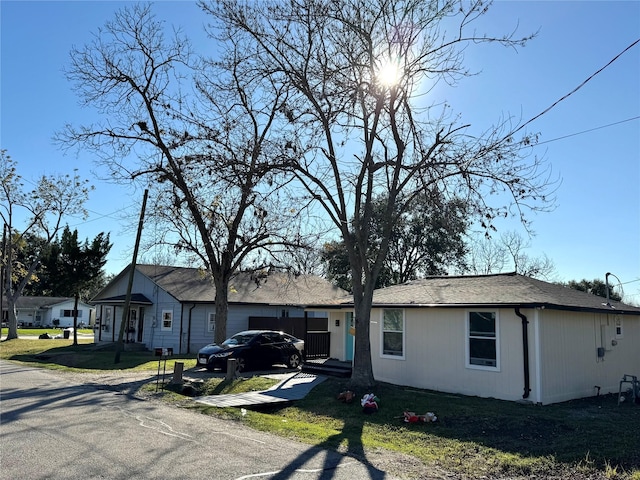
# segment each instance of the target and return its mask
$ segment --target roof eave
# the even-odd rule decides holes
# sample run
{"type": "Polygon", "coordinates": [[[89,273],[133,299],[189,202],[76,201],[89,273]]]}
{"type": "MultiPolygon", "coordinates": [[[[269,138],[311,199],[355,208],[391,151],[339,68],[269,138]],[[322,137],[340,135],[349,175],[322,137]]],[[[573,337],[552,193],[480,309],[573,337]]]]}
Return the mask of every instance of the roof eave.
{"type": "MultiPolygon", "coordinates": [[[[511,308],[534,309],[545,309],[569,311],[609,314],[640,315],[640,311],[629,310],[603,306],[602,308],[594,307],[561,305],[549,303],[534,302],[528,303],[459,303],[446,304],[409,302],[411,303],[381,303],[373,303],[372,308],[466,308],[511,308]]],[[[307,305],[305,308],[309,310],[337,310],[354,309],[354,303],[344,303],[342,304],[317,304],[307,305]]]]}

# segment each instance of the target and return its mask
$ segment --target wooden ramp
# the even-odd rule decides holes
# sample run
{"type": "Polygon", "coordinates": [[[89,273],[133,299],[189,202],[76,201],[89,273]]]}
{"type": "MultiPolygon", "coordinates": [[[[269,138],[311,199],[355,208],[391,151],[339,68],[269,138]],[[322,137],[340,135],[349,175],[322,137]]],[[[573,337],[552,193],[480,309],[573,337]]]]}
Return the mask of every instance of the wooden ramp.
{"type": "Polygon", "coordinates": [[[326,379],[326,377],[300,372],[290,376],[276,385],[265,391],[236,394],[213,395],[195,398],[194,401],[211,406],[220,407],[241,407],[283,403],[302,399],[317,385],[326,379]]]}

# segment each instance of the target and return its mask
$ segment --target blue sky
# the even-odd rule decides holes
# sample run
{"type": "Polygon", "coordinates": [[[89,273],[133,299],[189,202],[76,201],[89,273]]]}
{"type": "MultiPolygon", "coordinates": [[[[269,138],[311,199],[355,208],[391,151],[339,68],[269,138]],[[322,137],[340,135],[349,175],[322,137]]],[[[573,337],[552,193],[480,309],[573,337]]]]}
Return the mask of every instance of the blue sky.
{"type": "MultiPolygon", "coordinates": [[[[604,278],[606,272],[612,272],[623,284],[625,299],[640,304],[640,47],[639,43],[557,106],[530,124],[528,131],[540,133],[540,142],[534,152],[546,159],[563,179],[557,193],[558,205],[554,212],[535,215],[529,256],[548,255],[556,265],[556,280],[604,278]]],[[[20,173],[29,181],[43,174],[67,173],[76,168],[96,186],[88,205],[90,212],[89,220],[69,219],[69,226],[77,228],[81,238],[92,238],[101,231],[110,232],[114,244],[106,269],[116,274],[130,261],[142,194],[95,178],[91,154],[65,154],[54,145],[50,138],[68,122],[78,126],[92,121],[92,111],[79,108],[78,101],[63,73],[72,45],[83,46],[124,2],[79,1],[65,2],[0,1],[1,34],[1,94],[0,145],[18,162],[20,173]],[[119,218],[127,212],[133,220],[128,226],[119,218]]],[[[446,97],[456,112],[476,129],[485,129],[505,115],[524,121],[534,117],[582,83],[640,37],[640,1],[497,1],[477,27],[478,31],[505,33],[517,28],[522,35],[539,30],[538,36],[518,52],[493,45],[472,45],[465,52],[465,63],[478,75],[463,79],[455,89],[446,90],[446,97]]],[[[155,9],[158,17],[185,29],[198,44],[205,42],[201,26],[206,21],[192,1],[157,2],[155,9]]],[[[501,229],[515,229],[518,225],[504,224],[501,229]]]]}

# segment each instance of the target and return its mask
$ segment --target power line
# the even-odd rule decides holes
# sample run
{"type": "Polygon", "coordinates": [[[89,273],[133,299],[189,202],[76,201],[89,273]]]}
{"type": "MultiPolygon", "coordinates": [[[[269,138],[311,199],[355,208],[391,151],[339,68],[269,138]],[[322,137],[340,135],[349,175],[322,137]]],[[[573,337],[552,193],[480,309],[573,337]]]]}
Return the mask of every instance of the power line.
{"type": "Polygon", "coordinates": [[[563,101],[583,87],[587,83],[613,63],[621,56],[637,44],[640,43],[640,38],[632,43],[623,50],[617,55],[611,59],[608,63],[595,72],[586,79],[579,85],[570,92],[565,95],[541,112],[527,121],[519,127],[513,132],[510,134],[514,134],[522,129],[529,124],[548,112],[558,104],[563,101]]]}
{"type": "Polygon", "coordinates": [[[637,116],[630,118],[616,122],[582,131],[566,135],[552,139],[536,143],[533,146],[541,145],[544,144],[564,139],[574,136],[583,134],[602,129],[617,125],[635,120],[640,119],[640,116],[637,116]]]}

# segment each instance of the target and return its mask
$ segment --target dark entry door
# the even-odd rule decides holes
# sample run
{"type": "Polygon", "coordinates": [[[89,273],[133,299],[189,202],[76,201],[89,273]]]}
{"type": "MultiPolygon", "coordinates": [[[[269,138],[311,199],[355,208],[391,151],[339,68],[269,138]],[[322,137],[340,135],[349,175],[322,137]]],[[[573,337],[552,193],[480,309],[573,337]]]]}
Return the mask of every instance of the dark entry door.
{"type": "Polygon", "coordinates": [[[141,343],[143,340],[143,336],[144,314],[144,307],[140,307],[140,309],[137,328],[137,342],[141,343]]]}

